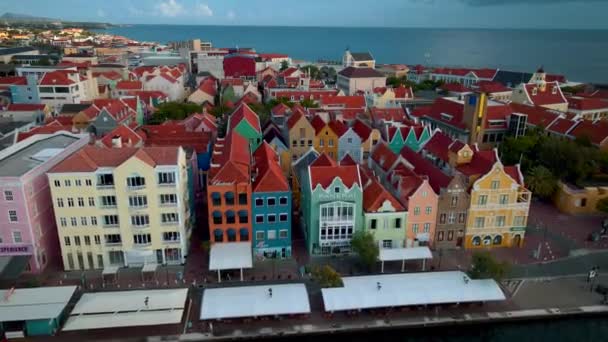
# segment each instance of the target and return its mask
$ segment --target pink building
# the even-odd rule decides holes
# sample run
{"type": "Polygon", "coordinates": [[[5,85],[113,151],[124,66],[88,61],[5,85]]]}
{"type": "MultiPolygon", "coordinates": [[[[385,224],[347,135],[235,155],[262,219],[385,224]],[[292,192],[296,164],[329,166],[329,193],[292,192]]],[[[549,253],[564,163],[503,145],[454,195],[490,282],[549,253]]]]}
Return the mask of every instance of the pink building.
{"type": "Polygon", "coordinates": [[[52,202],[46,172],[65,158],[88,143],[90,139],[88,134],[77,135],[62,131],[52,134],[45,134],[35,135],[5,149],[0,152],[0,258],[12,258],[6,262],[14,266],[25,265],[25,271],[36,273],[43,271],[50,261],[56,260],[60,253],[52,202]]]}

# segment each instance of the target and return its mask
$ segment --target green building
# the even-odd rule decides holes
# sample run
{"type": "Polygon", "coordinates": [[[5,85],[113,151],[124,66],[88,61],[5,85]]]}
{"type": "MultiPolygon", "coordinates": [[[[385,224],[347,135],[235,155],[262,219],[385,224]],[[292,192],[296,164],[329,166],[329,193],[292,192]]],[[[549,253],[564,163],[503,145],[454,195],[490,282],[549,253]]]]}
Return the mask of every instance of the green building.
{"type": "Polygon", "coordinates": [[[263,138],[259,117],[246,103],[243,103],[233,111],[228,120],[228,131],[234,130],[249,141],[251,154],[261,145],[263,138]]]}
{"type": "Polygon", "coordinates": [[[430,139],[432,135],[429,127],[421,126],[387,126],[385,136],[390,148],[395,154],[399,154],[401,150],[404,146],[407,146],[415,152],[419,152],[422,148],[430,139]]]}
{"type": "Polygon", "coordinates": [[[407,211],[394,196],[387,191],[379,182],[370,177],[368,183],[364,186],[363,199],[364,230],[369,231],[374,237],[374,239],[378,244],[379,248],[405,248],[407,211]]]}

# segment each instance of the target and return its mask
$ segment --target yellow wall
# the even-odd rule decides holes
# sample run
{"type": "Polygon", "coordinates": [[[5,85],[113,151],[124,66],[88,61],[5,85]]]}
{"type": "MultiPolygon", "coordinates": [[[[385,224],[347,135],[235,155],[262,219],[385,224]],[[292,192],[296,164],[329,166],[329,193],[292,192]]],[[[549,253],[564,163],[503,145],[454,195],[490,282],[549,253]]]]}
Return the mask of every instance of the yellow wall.
{"type": "Polygon", "coordinates": [[[502,164],[497,162],[490,171],[475,182],[471,190],[471,203],[468,214],[465,237],[465,248],[519,247],[523,243],[530,203],[531,195],[527,189],[521,187],[510,177],[504,171],[502,164]],[[484,218],[483,228],[476,226],[477,218],[484,218]],[[498,244],[493,244],[495,236],[502,236],[502,241],[498,244]],[[492,238],[490,245],[484,244],[484,239],[487,235],[492,238]],[[508,201],[504,204],[500,202],[501,195],[508,196],[508,201]],[[479,237],[481,242],[478,246],[474,245],[473,241],[474,237],[479,237]],[[485,204],[480,203],[481,196],[486,196],[487,200],[485,204]],[[527,196],[528,201],[517,201],[523,196],[527,196]],[[516,236],[519,236],[520,244],[516,246],[516,236]],[[500,217],[504,217],[504,224],[499,224],[500,217]],[[521,217],[520,222],[516,222],[516,217],[521,217]]]}
{"type": "Polygon", "coordinates": [[[363,151],[363,155],[371,155],[374,146],[373,142],[376,141],[376,143],[382,140],[381,135],[381,134],[379,130],[375,128],[374,128],[370,134],[370,135],[367,140],[366,140],[362,143],[363,151]]]}
{"type": "Polygon", "coordinates": [[[569,214],[590,214],[597,213],[596,207],[599,200],[608,197],[608,187],[597,187],[591,186],[583,188],[575,188],[566,184],[559,182],[557,190],[553,198],[553,201],[556,206],[561,212],[569,214]]]}
{"type": "Polygon", "coordinates": [[[337,160],[338,156],[338,137],[327,124],[315,137],[314,142],[314,147],[320,154],[325,153],[329,155],[332,159],[337,160]],[[323,143],[323,146],[320,144],[323,143]]]}
{"type": "Polygon", "coordinates": [[[288,141],[290,152],[292,157],[292,161],[300,157],[309,150],[313,146],[309,146],[308,141],[310,140],[314,140],[315,134],[314,129],[306,118],[302,117],[289,131],[289,143],[288,141]],[[305,130],[303,136],[300,135],[301,129],[305,130]],[[302,147],[301,142],[304,139],[304,144],[302,147]],[[293,144],[295,140],[296,144],[293,144]]]}
{"type": "Polygon", "coordinates": [[[156,262],[156,249],[177,248],[182,249],[182,257],[186,256],[191,229],[189,219],[189,193],[187,189],[187,179],[185,154],[180,147],[179,165],[153,167],[134,156],[112,170],[115,188],[97,188],[96,183],[97,177],[95,173],[58,173],[48,174],[51,190],[62,254],[65,269],[69,271],[68,253],[72,253],[75,269],[79,268],[77,255],[80,251],[83,255],[85,269],[106,267],[110,265],[108,253],[112,251],[127,251],[132,250],[153,251],[153,256],[150,261],[156,262]],[[157,184],[157,171],[172,171],[176,171],[176,186],[163,186],[157,184]],[[145,178],[147,183],[144,188],[137,190],[130,189],[126,186],[128,177],[135,174],[145,178]],[[131,226],[131,217],[135,214],[148,214],[150,223],[148,228],[135,228],[131,226]],[[129,206],[129,198],[133,195],[145,195],[147,199],[147,208],[133,208],[129,206]],[[134,247],[133,234],[151,234],[151,245],[134,247]],[[177,194],[178,205],[173,206],[160,206],[160,194],[177,194]],[[118,215],[120,226],[115,228],[103,228],[103,215],[118,215]],[[122,243],[119,247],[105,245],[104,234],[121,234],[122,243]],[[179,224],[161,224],[161,213],[179,213],[179,224]],[[117,204],[116,208],[102,208],[101,196],[106,195],[115,195],[117,204]],[[163,242],[162,232],[180,232],[180,242],[163,242]],[[93,266],[88,263],[87,253],[93,253],[93,266]],[[84,207],[78,207],[78,197],[84,197],[84,207]],[[74,207],[68,207],[68,198],[74,198],[74,207]],[[71,226],[71,217],[77,217],[77,226],[71,226]],[[85,245],[85,236],[90,236],[91,246],[85,245]],[[87,226],[81,225],[81,217],[87,217],[87,226]],[[97,226],[91,225],[91,217],[97,217],[97,226]],[[66,218],[67,226],[63,228],[60,218],[66,218]],[[103,265],[99,264],[97,255],[103,255],[103,265]],[[95,235],[100,236],[101,244],[95,244],[95,235]],[[65,236],[69,236],[71,245],[66,247],[65,236]],[[81,245],[77,246],[75,242],[75,236],[80,237],[81,245]],[[89,197],[94,198],[94,206],[89,206],[89,197]],[[63,199],[64,207],[58,207],[59,198],[63,199]],[[61,187],[55,187],[54,180],[60,180],[61,187]],[[65,180],[70,180],[71,186],[65,187],[65,180]],[[86,179],[91,180],[92,186],[86,186],[86,179]],[[75,186],[78,179],[83,186],[75,186]]]}

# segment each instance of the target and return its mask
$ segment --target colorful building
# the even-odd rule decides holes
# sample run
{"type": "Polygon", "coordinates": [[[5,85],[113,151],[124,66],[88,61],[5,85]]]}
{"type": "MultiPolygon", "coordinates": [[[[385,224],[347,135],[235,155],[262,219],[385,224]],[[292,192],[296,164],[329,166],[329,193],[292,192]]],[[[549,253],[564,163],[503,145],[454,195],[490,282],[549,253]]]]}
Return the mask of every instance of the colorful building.
{"type": "Polygon", "coordinates": [[[314,127],[315,133],[314,146],[315,150],[322,154],[327,154],[331,159],[336,159],[338,155],[339,134],[333,129],[337,130],[343,126],[337,124],[331,125],[327,124],[324,120],[320,115],[316,115],[311,121],[311,125],[314,127]]]}
{"type": "Polygon", "coordinates": [[[256,113],[246,104],[243,103],[237,107],[230,116],[228,120],[228,132],[233,131],[237,133],[248,140],[249,144],[249,148],[251,152],[254,152],[262,142],[263,138],[261,128],[260,120],[256,113]]]}
{"type": "Polygon", "coordinates": [[[361,141],[362,158],[362,162],[367,163],[369,157],[373,148],[381,139],[381,134],[379,130],[371,127],[366,123],[358,118],[353,124],[352,129],[359,137],[361,141]]]}
{"type": "Polygon", "coordinates": [[[377,180],[370,178],[369,182],[365,185],[363,193],[363,203],[364,229],[372,233],[376,242],[378,243],[379,248],[399,248],[406,247],[407,211],[392,194],[389,193],[377,180]]]}
{"type": "Polygon", "coordinates": [[[360,136],[354,131],[352,127],[348,127],[347,125],[340,121],[332,121],[328,124],[332,127],[332,129],[338,133],[338,160],[342,160],[344,158],[348,155],[349,156],[358,163],[362,163],[362,140],[360,136]]]}
{"type": "Polygon", "coordinates": [[[291,258],[291,218],[292,196],[288,182],[279,165],[279,158],[275,151],[268,143],[264,142],[254,154],[252,200],[253,238],[253,249],[256,256],[267,258],[291,258]]]}
{"type": "Polygon", "coordinates": [[[429,126],[415,126],[393,125],[387,125],[385,133],[386,139],[392,151],[398,154],[404,146],[406,146],[417,152],[421,150],[422,146],[430,139],[432,135],[429,126]]]}
{"type": "Polygon", "coordinates": [[[350,244],[354,232],[363,228],[362,197],[362,188],[358,165],[343,165],[336,162],[326,154],[323,154],[308,167],[308,174],[300,184],[302,214],[301,219],[306,241],[306,248],[311,255],[324,255],[350,253],[351,249],[350,244]]]}
{"type": "Polygon", "coordinates": [[[292,114],[287,121],[288,139],[289,146],[292,161],[295,161],[307,152],[313,145],[313,141],[315,138],[315,129],[308,120],[302,110],[294,110],[292,114]]]}
{"type": "Polygon", "coordinates": [[[53,134],[38,134],[4,149],[0,153],[0,209],[2,213],[0,217],[0,256],[9,257],[28,272],[39,273],[43,271],[49,263],[57,261],[61,255],[57,241],[57,229],[53,215],[53,207],[46,172],[76,151],[89,143],[89,135],[76,135],[65,132],[58,132],[53,134]]]}
{"type": "Polygon", "coordinates": [[[192,228],[190,217],[190,199],[185,151],[180,147],[107,148],[97,147],[84,147],[48,171],[48,176],[65,270],[80,270],[105,268],[109,266],[135,266],[147,264],[183,264],[187,255],[192,228]]]}
{"type": "Polygon", "coordinates": [[[252,189],[251,178],[251,156],[249,150],[248,140],[235,131],[230,131],[225,138],[218,138],[213,151],[207,184],[207,195],[209,226],[209,232],[212,242],[217,243],[225,242],[250,241],[252,233],[252,226],[251,215],[252,211],[251,200],[252,189]]]}

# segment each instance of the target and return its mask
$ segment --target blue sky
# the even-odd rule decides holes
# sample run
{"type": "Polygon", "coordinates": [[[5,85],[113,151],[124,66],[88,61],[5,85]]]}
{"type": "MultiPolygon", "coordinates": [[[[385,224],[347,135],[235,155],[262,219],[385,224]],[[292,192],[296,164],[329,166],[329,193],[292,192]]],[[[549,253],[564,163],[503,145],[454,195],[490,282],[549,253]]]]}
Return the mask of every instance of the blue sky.
{"type": "Polygon", "coordinates": [[[521,28],[576,28],[607,29],[608,0],[387,0],[371,1],[349,0],[103,0],[2,0],[0,12],[12,12],[72,20],[104,21],[116,23],[229,25],[308,26],[364,26],[387,27],[458,27],[521,28]]]}

